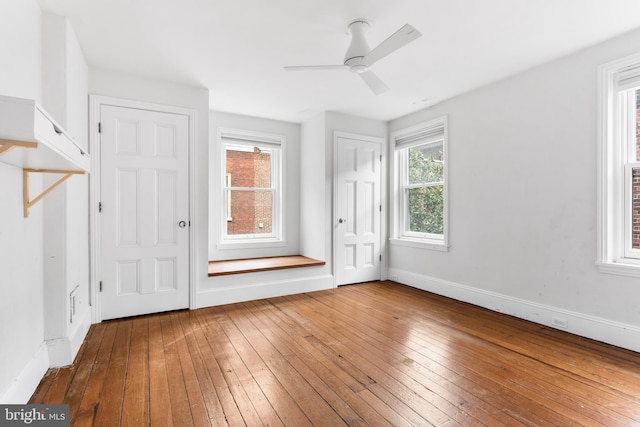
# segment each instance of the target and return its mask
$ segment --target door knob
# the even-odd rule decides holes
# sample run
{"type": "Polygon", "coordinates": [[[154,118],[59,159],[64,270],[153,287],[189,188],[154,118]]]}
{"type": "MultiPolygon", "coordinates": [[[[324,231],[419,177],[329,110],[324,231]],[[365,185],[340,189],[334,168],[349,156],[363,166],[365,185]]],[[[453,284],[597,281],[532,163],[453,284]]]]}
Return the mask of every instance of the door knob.
{"type": "Polygon", "coordinates": [[[186,227],[186,221],[180,221],[178,224],[180,228],[182,228],[186,227]]]}
{"type": "Polygon", "coordinates": [[[338,222],[341,224],[347,221],[345,220],[347,219],[340,218],[339,218],[338,222]]]}

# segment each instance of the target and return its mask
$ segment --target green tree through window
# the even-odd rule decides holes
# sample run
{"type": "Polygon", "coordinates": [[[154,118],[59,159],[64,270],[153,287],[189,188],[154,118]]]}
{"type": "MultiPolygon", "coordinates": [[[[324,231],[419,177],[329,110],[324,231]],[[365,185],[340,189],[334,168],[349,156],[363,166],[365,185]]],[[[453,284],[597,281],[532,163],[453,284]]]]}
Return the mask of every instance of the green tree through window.
{"type": "Polygon", "coordinates": [[[444,168],[442,142],[435,144],[430,144],[409,148],[409,161],[407,194],[408,231],[421,233],[444,234],[444,168]]]}

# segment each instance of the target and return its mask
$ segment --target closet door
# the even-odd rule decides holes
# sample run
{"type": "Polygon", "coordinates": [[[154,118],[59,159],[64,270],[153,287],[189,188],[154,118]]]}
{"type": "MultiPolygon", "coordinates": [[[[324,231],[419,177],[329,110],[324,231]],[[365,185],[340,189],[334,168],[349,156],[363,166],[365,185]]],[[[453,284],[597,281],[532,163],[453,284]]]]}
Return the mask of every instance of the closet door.
{"type": "Polygon", "coordinates": [[[189,183],[188,175],[189,153],[189,117],[185,115],[107,105],[102,105],[100,111],[100,178],[101,208],[100,217],[101,249],[101,302],[102,320],[186,308],[189,304],[189,183]]]}

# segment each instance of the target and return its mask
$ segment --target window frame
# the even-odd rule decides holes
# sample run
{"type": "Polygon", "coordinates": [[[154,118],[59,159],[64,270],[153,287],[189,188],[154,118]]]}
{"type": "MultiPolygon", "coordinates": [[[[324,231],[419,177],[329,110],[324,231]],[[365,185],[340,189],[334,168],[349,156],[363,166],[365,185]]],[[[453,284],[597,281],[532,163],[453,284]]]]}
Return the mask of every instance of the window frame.
{"type": "Polygon", "coordinates": [[[448,148],[448,116],[442,116],[392,133],[390,146],[392,162],[392,186],[393,198],[391,244],[396,245],[443,251],[448,251],[449,247],[448,233],[449,225],[449,208],[448,171],[449,167],[448,148]],[[409,190],[415,188],[435,187],[442,186],[443,190],[443,234],[426,233],[409,230],[409,217],[408,198],[409,190]],[[442,142],[443,160],[444,168],[443,181],[417,184],[409,184],[409,150],[416,147],[442,142]]]}
{"type": "Polygon", "coordinates": [[[600,66],[598,70],[599,84],[598,91],[599,127],[598,138],[597,207],[597,255],[596,266],[600,272],[627,276],[640,277],[640,249],[631,248],[632,219],[631,207],[631,169],[640,167],[640,163],[636,160],[633,149],[637,143],[636,136],[636,119],[635,90],[640,89],[640,54],[635,54],[600,66]]]}
{"type": "Polygon", "coordinates": [[[284,164],[286,140],[286,136],[280,135],[226,128],[218,128],[218,139],[220,158],[219,188],[220,202],[217,223],[218,237],[216,247],[220,249],[240,249],[278,247],[285,245],[284,214],[285,199],[284,188],[284,164]],[[227,231],[227,225],[230,218],[230,191],[255,190],[260,191],[268,191],[272,193],[272,232],[267,234],[260,233],[254,234],[229,235],[227,231]],[[238,147],[257,148],[271,151],[271,185],[270,189],[254,187],[247,188],[230,186],[226,165],[226,155],[228,147],[238,147]]]}

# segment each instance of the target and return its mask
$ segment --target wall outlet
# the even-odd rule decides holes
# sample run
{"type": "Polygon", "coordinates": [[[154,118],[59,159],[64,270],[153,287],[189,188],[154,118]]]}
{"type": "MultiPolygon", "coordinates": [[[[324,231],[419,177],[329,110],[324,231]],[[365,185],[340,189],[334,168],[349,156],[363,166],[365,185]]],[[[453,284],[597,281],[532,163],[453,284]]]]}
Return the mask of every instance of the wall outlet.
{"type": "Polygon", "coordinates": [[[566,319],[561,318],[557,317],[552,317],[552,325],[558,328],[564,329],[568,329],[568,320],[566,319]]]}

